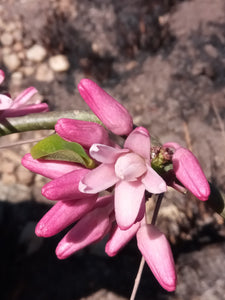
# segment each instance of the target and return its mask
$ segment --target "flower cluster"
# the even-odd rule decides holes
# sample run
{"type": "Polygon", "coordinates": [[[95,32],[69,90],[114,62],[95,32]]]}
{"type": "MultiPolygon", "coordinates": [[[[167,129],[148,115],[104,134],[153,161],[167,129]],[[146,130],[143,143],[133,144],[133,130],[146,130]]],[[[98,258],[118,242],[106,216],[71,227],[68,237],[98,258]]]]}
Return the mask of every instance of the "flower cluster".
{"type": "Polygon", "coordinates": [[[86,151],[95,162],[96,167],[92,169],[70,162],[39,159],[33,159],[30,154],[25,155],[22,161],[23,165],[32,171],[51,179],[42,189],[42,194],[49,199],[58,201],[37,224],[36,231],[37,236],[49,237],[56,234],[71,224],[76,223],[58,244],[56,251],[58,258],[63,259],[92,243],[98,241],[109,234],[105,248],[106,253],[112,257],[136,235],[138,248],[158,281],[166,290],[171,291],[175,290],[176,284],[176,275],[174,262],[170,246],[164,234],[153,224],[148,224],[146,220],[146,194],[161,194],[167,191],[167,184],[181,190],[186,188],[201,200],[207,200],[210,192],[209,186],[205,176],[197,160],[191,152],[175,143],[168,143],[159,148],[156,156],[152,156],[150,135],[146,129],[142,127],[133,128],[132,118],[124,107],[102,89],[95,83],[88,79],[82,79],[78,87],[80,94],[92,110],[102,122],[105,127],[95,123],[77,120],[63,119],[58,120],[55,129],[58,135],[70,142],[76,142],[83,146],[86,151]],[[164,161],[160,166],[162,171],[158,172],[154,165],[160,155],[165,158],[167,152],[166,164],[170,163],[172,167],[168,172],[163,168],[164,161]],[[109,132],[127,137],[122,148],[111,139],[109,132]]]}
{"type": "MultiPolygon", "coordinates": [[[[25,115],[33,113],[44,112],[48,111],[48,105],[45,103],[39,103],[42,101],[38,100],[33,104],[29,105],[26,105],[33,95],[37,93],[37,90],[33,87],[29,87],[22,92],[13,100],[9,94],[0,94],[0,121],[8,117],[16,117],[25,115]]],[[[4,81],[5,77],[4,71],[0,70],[0,84],[4,81]]]]}

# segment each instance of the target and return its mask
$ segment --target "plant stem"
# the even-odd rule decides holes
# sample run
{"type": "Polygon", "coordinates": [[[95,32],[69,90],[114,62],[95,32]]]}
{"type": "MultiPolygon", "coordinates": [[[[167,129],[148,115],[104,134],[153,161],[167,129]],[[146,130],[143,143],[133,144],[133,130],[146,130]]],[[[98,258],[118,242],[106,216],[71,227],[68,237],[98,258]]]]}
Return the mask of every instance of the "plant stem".
{"type": "Polygon", "coordinates": [[[11,118],[7,118],[0,121],[0,136],[2,136],[14,133],[30,131],[37,130],[54,129],[55,124],[57,123],[58,119],[63,118],[82,120],[93,122],[101,124],[100,120],[92,113],[85,111],[71,110],[73,111],[55,112],[50,112],[30,114],[29,115],[11,118]]]}
{"type": "MultiPolygon", "coordinates": [[[[136,296],[137,292],[140,282],[144,267],[145,263],[145,260],[143,256],[142,256],[138,271],[136,276],[132,292],[130,299],[130,300],[134,300],[136,296]]],[[[159,211],[162,201],[164,194],[165,193],[163,193],[159,195],[156,203],[152,218],[151,224],[154,225],[155,225],[159,211]]]]}

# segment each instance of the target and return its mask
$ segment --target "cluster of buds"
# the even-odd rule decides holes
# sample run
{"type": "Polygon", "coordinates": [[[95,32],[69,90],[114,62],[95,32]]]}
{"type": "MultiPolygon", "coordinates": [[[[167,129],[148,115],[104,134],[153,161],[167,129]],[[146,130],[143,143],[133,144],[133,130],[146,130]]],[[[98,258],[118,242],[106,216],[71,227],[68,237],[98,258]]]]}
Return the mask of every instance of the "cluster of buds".
{"type": "Polygon", "coordinates": [[[176,289],[176,275],[173,257],[170,246],[164,234],[153,224],[148,224],[146,216],[146,192],[160,195],[167,191],[167,186],[171,186],[180,191],[187,189],[201,200],[207,200],[210,193],[209,184],[195,156],[188,150],[175,143],[168,143],[160,147],[151,147],[151,139],[148,131],[142,127],[133,128],[132,118],[125,108],[90,79],[83,79],[78,86],[80,94],[96,116],[101,120],[102,124],[70,119],[60,119],[55,126],[56,133],[64,140],[71,143],[78,143],[88,153],[92,163],[88,165],[62,160],[50,160],[45,157],[38,159],[33,158],[31,154],[26,154],[22,160],[22,164],[30,170],[51,179],[42,189],[42,194],[47,198],[58,202],[44,215],[37,225],[36,232],[37,236],[48,237],[53,236],[70,225],[75,224],[67,233],[59,243],[56,249],[56,254],[59,259],[64,259],[81,249],[108,236],[105,251],[110,256],[114,256],[136,235],[139,250],[161,286],[170,292],[176,289]],[[116,144],[111,137],[112,132],[115,135],[126,136],[123,146],[116,144]]]}

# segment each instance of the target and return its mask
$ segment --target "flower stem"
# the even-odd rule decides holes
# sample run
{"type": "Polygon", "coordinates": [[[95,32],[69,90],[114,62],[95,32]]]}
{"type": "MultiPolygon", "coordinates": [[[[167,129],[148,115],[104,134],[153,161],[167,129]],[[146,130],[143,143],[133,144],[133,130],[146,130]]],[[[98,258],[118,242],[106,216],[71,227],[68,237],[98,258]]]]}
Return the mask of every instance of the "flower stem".
{"type": "Polygon", "coordinates": [[[37,113],[24,116],[17,117],[0,120],[0,136],[2,136],[14,133],[38,130],[53,129],[58,119],[65,118],[95,122],[101,124],[100,120],[92,113],[84,111],[73,110],[71,111],[57,112],[53,112],[37,113]]]}
{"type": "MultiPolygon", "coordinates": [[[[142,256],[138,271],[136,276],[132,292],[130,299],[130,300],[134,300],[136,296],[137,292],[140,282],[144,267],[145,263],[145,260],[143,256],[142,256]]],[[[165,193],[163,193],[159,195],[156,203],[152,218],[151,223],[153,225],[155,225],[159,211],[162,201],[164,194],[165,193]]]]}
{"type": "Polygon", "coordinates": [[[137,275],[136,276],[132,292],[130,299],[130,300],[134,300],[136,296],[137,291],[139,286],[142,274],[145,263],[145,260],[143,256],[142,256],[138,271],[137,275]]]}

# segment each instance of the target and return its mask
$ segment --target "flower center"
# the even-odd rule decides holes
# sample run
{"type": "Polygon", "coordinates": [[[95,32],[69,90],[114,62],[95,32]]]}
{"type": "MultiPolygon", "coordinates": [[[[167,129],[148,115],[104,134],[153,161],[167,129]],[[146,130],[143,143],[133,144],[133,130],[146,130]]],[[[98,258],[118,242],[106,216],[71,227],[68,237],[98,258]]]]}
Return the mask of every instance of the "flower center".
{"type": "Polygon", "coordinates": [[[145,173],[147,169],[146,168],[145,160],[142,157],[135,153],[130,153],[122,155],[117,159],[117,160],[115,164],[115,170],[116,176],[123,180],[131,181],[135,181],[139,177],[145,173]]]}

